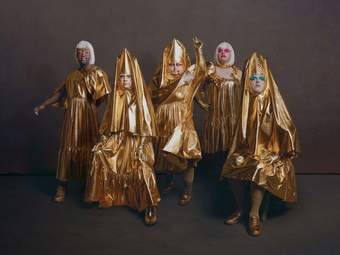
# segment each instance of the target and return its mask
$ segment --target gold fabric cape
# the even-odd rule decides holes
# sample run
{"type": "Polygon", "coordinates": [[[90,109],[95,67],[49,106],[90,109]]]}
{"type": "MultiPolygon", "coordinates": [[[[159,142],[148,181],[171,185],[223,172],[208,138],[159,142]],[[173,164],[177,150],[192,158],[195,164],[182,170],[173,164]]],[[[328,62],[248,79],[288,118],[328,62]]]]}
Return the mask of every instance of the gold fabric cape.
{"type": "Polygon", "coordinates": [[[284,201],[293,202],[297,200],[296,184],[294,168],[291,159],[300,151],[296,128],[279,91],[276,83],[268,67],[266,59],[261,55],[257,53],[253,53],[246,66],[244,74],[244,81],[242,103],[242,107],[237,127],[230,152],[222,170],[221,177],[225,177],[234,178],[251,181],[267,190],[284,201]],[[254,94],[250,88],[250,77],[260,68],[262,73],[265,77],[265,90],[259,95],[254,94]]]}
{"type": "Polygon", "coordinates": [[[96,66],[92,66],[88,71],[75,70],[67,76],[66,81],[58,87],[55,93],[63,92],[65,96],[53,106],[60,106],[65,108],[64,116],[64,120],[61,138],[61,142],[58,159],[57,179],[61,181],[76,180],[85,180],[90,167],[91,159],[92,155],[91,151],[98,139],[99,133],[98,116],[96,106],[96,102],[111,91],[106,73],[96,66]]]}
{"type": "Polygon", "coordinates": [[[110,207],[114,205],[124,205],[137,210],[141,211],[150,206],[156,206],[160,200],[155,177],[153,170],[154,160],[154,154],[152,142],[152,137],[156,136],[155,116],[151,100],[147,89],[137,60],[125,48],[117,59],[113,91],[111,95],[106,109],[101,127],[102,136],[101,141],[93,148],[94,154],[91,171],[88,178],[85,196],[85,201],[98,201],[100,207],[110,207]],[[120,75],[127,72],[131,75],[132,82],[131,87],[127,88],[123,86],[120,81],[120,75]]]}

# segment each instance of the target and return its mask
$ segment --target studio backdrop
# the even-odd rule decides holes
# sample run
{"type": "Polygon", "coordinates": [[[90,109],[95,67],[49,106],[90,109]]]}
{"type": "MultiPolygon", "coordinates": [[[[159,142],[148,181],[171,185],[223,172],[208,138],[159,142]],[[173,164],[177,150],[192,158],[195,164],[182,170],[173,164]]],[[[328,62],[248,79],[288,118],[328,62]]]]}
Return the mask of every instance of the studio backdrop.
{"type": "MultiPolygon", "coordinates": [[[[220,41],[228,41],[233,45],[236,55],[236,65],[243,69],[246,60],[254,51],[258,51],[266,57],[284,99],[297,127],[301,143],[302,153],[296,161],[296,171],[300,173],[321,173],[340,172],[339,136],[340,124],[340,82],[339,75],[340,46],[340,1],[296,0],[275,1],[271,0],[182,0],[122,1],[104,0],[100,1],[68,0],[51,1],[41,0],[19,1],[2,1],[0,12],[0,54],[1,58],[0,71],[1,97],[0,104],[1,135],[0,156],[0,173],[42,173],[56,170],[57,156],[63,119],[62,109],[48,108],[37,117],[33,114],[33,107],[48,97],[53,91],[77,65],[74,60],[74,46],[80,40],[88,40],[93,43],[96,56],[96,64],[108,72],[112,85],[115,59],[119,52],[125,47],[138,57],[145,80],[149,82],[156,67],[160,62],[163,48],[174,37],[182,41],[188,49],[193,59],[192,37],[196,35],[204,42],[204,53],[207,60],[212,60],[215,48],[220,41]]],[[[196,106],[194,117],[197,129],[202,132],[204,113],[196,106]]]]}

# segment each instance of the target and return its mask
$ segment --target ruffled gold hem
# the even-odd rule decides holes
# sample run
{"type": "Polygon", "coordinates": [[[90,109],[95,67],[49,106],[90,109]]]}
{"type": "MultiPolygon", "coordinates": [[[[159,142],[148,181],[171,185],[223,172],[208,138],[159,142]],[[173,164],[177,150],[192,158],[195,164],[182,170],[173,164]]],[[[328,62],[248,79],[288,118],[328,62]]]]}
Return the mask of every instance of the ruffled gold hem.
{"type": "Polygon", "coordinates": [[[284,159],[276,160],[272,163],[260,162],[256,160],[252,159],[245,163],[247,164],[239,168],[235,168],[234,171],[229,171],[223,170],[222,176],[227,178],[243,180],[252,182],[263,188],[269,192],[283,201],[291,203],[297,202],[297,195],[296,180],[294,168],[292,163],[290,159],[284,159]]]}

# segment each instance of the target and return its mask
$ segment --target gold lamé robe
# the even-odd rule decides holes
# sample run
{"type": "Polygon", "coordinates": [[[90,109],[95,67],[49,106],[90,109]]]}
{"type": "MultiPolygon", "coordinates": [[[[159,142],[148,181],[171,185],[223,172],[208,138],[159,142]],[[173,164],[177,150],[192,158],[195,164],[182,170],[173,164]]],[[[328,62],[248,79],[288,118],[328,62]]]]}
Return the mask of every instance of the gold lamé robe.
{"type": "Polygon", "coordinates": [[[205,114],[203,136],[203,152],[208,153],[224,152],[229,150],[236,127],[236,122],[240,107],[241,87],[240,82],[242,73],[234,64],[232,67],[233,71],[231,75],[233,79],[226,79],[217,75],[216,72],[216,67],[214,63],[209,63],[208,68],[208,75],[200,92],[200,97],[197,97],[199,104],[203,98],[207,98],[207,103],[209,107],[208,113],[205,114]]]}
{"type": "Polygon", "coordinates": [[[113,91],[110,97],[101,127],[101,131],[102,135],[101,140],[93,149],[94,153],[91,170],[87,180],[85,197],[85,201],[91,202],[98,201],[100,207],[107,207],[123,205],[141,211],[151,206],[155,206],[159,203],[160,199],[155,176],[153,169],[154,161],[154,154],[152,138],[156,136],[155,116],[151,100],[146,87],[136,58],[130,55],[131,54],[125,49],[117,60],[115,80],[113,91]],[[124,70],[124,65],[127,65],[132,78],[132,88],[124,88],[119,81],[119,76],[124,70]]]}
{"type": "Polygon", "coordinates": [[[160,82],[165,80],[163,76],[167,61],[163,59],[162,73],[159,71],[153,79],[153,93],[156,106],[156,117],[158,132],[158,138],[155,169],[158,171],[184,171],[190,166],[195,165],[198,160],[201,159],[201,149],[199,139],[193,121],[193,100],[198,89],[205,76],[206,68],[206,64],[201,49],[196,49],[196,64],[189,67],[187,71],[177,80],[171,80],[167,82],[160,82]]]}
{"type": "Polygon", "coordinates": [[[91,151],[98,139],[99,129],[96,103],[111,91],[107,76],[105,72],[96,66],[92,66],[88,71],[75,70],[67,76],[66,81],[57,89],[55,93],[61,93],[66,96],[54,105],[57,106],[62,106],[65,108],[63,128],[61,138],[61,142],[58,159],[57,179],[61,181],[76,180],[85,180],[90,167],[92,155],[91,151]]]}
{"type": "Polygon", "coordinates": [[[242,107],[231,150],[225,163],[221,175],[222,178],[226,177],[250,181],[265,189],[282,200],[288,202],[295,202],[297,198],[295,173],[291,158],[295,156],[299,151],[299,146],[296,129],[277,87],[266,61],[261,55],[254,53],[246,65],[242,102],[242,107]],[[251,91],[249,78],[252,74],[257,65],[261,65],[263,74],[266,78],[266,89],[258,96],[251,91]]]}

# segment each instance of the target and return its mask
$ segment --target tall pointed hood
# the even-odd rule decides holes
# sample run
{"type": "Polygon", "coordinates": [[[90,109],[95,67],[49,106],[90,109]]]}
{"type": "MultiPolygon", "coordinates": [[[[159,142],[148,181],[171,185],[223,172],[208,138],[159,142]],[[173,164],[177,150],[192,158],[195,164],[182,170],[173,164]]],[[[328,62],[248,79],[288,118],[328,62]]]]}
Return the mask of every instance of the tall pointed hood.
{"type": "Polygon", "coordinates": [[[171,81],[179,77],[174,77],[170,74],[168,72],[168,64],[172,62],[182,63],[184,66],[185,71],[190,65],[190,59],[186,49],[184,45],[178,40],[174,38],[170,44],[164,49],[163,53],[162,66],[162,70],[160,87],[163,87],[168,85],[171,81]]]}
{"type": "Polygon", "coordinates": [[[110,133],[121,132],[123,131],[133,133],[134,135],[147,136],[156,136],[156,131],[154,111],[153,106],[140,69],[137,59],[129,53],[128,49],[124,49],[120,54],[116,61],[115,80],[113,87],[113,91],[110,97],[101,127],[101,132],[106,134],[110,133]],[[131,82],[132,80],[131,88],[128,89],[123,86],[120,81],[120,76],[122,73],[131,75],[131,82]],[[135,110],[129,112],[129,107],[134,107],[135,110]],[[127,94],[129,93],[133,95],[130,98],[127,94]]]}

